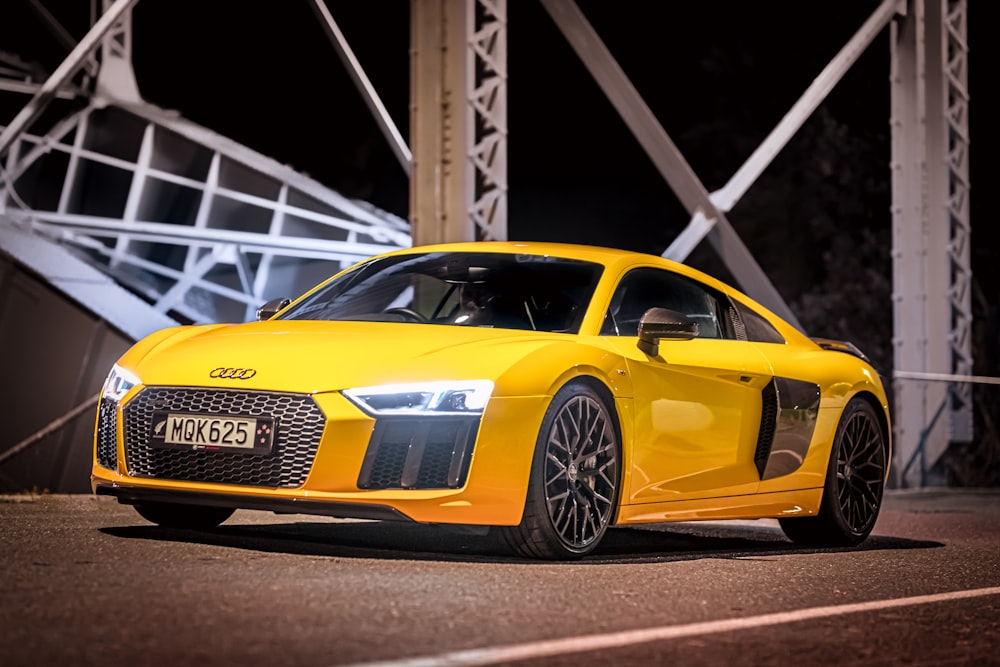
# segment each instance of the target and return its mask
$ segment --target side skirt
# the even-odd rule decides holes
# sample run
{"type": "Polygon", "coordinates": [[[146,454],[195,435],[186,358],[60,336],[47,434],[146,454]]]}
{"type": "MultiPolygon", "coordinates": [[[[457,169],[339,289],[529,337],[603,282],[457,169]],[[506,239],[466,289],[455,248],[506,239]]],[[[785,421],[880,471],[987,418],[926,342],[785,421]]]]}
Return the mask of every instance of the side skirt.
{"type": "Polygon", "coordinates": [[[681,521],[775,518],[816,515],[822,499],[823,488],[818,488],[761,494],[629,505],[620,506],[616,525],[681,521]]]}

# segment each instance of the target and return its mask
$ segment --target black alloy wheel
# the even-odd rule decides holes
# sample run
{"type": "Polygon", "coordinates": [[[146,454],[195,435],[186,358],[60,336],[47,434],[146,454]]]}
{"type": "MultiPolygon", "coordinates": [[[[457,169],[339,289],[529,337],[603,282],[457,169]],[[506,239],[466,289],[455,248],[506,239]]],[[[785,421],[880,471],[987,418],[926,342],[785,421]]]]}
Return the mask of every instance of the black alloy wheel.
{"type": "Polygon", "coordinates": [[[844,427],[837,458],[836,469],[838,496],[841,514],[849,531],[857,535],[869,533],[877,518],[882,498],[886,468],[885,448],[880,427],[870,407],[868,411],[859,410],[850,415],[844,427]]]}
{"type": "Polygon", "coordinates": [[[787,518],[779,522],[786,535],[796,543],[826,546],[853,546],[865,540],[873,529],[881,507],[887,467],[887,448],[884,432],[873,407],[864,399],[854,398],[847,405],[839,423],[832,449],[820,511],[815,517],[787,518]]]}
{"type": "Polygon", "coordinates": [[[621,468],[620,437],[616,419],[604,400],[595,390],[582,382],[566,385],[556,394],[543,420],[537,441],[525,509],[521,524],[504,530],[508,544],[524,556],[555,559],[578,558],[592,552],[600,542],[613,520],[618,501],[621,468]]]}

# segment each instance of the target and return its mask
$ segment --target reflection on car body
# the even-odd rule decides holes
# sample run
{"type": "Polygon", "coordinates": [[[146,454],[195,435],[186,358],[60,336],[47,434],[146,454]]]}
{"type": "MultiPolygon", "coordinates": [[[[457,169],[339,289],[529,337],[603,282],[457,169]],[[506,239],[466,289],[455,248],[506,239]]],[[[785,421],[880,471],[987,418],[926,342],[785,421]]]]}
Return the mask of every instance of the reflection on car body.
{"type": "Polygon", "coordinates": [[[854,545],[867,538],[878,515],[891,453],[888,401],[877,371],[850,343],[809,338],[734,288],[689,267],[650,255],[611,249],[558,244],[484,242],[421,247],[380,255],[346,269],[293,301],[275,300],[261,307],[258,322],[178,327],[159,331],[136,343],[112,368],[102,394],[95,427],[93,490],[133,505],[142,516],[161,525],[206,528],[222,523],[237,508],[488,527],[518,554],[543,558],[578,558],[595,550],[609,526],[699,519],[776,518],[790,539],[809,544],[854,545]]]}

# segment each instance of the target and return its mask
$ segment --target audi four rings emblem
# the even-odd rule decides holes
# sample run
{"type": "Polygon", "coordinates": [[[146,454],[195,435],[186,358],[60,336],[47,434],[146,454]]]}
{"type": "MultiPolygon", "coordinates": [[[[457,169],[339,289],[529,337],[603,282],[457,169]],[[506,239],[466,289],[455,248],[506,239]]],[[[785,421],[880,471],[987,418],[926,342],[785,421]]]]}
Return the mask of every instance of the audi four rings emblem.
{"type": "Polygon", "coordinates": [[[240,379],[249,379],[256,375],[256,370],[247,368],[220,368],[222,367],[213,369],[210,373],[210,377],[215,378],[240,379]]]}

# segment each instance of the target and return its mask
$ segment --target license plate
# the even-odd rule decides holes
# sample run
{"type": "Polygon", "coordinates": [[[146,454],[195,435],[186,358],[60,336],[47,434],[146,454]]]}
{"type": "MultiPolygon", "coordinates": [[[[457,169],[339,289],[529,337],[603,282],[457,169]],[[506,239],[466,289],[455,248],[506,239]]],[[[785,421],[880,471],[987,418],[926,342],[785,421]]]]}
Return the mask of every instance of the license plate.
{"type": "Polygon", "coordinates": [[[271,453],[274,433],[274,419],[265,417],[193,414],[155,411],[153,417],[150,445],[155,447],[213,451],[217,450],[236,451],[257,454],[271,453]]]}

